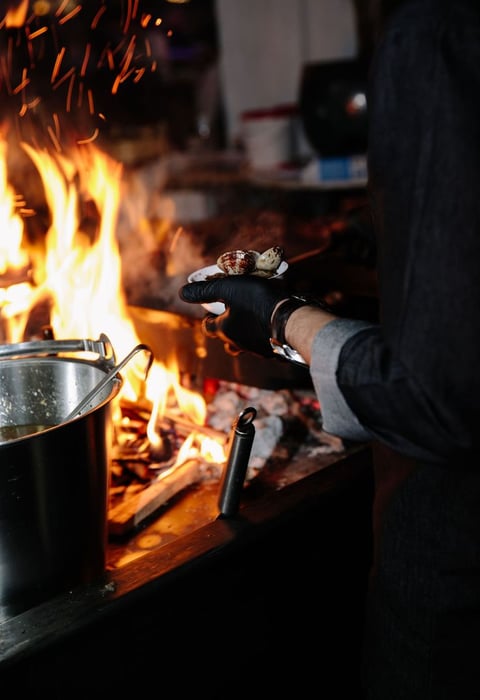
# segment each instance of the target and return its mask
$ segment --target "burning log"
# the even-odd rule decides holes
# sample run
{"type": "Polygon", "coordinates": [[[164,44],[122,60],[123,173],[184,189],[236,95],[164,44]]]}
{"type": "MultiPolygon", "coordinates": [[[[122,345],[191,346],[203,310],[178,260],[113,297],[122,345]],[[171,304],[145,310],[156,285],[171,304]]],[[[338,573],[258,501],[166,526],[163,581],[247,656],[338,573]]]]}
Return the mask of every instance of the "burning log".
{"type": "MultiPolygon", "coordinates": [[[[216,440],[222,445],[226,440],[227,434],[223,431],[207,425],[199,425],[180,413],[171,409],[166,409],[163,414],[162,419],[167,422],[172,426],[175,426],[175,430],[180,434],[185,435],[196,432],[216,440]]],[[[121,406],[123,415],[134,421],[138,421],[138,425],[143,425],[144,428],[150,417],[151,405],[144,406],[140,398],[135,404],[122,397],[121,406]]]]}
{"type": "Polygon", "coordinates": [[[225,444],[228,436],[225,432],[209,426],[207,425],[198,425],[191,421],[187,418],[175,415],[171,412],[167,411],[165,413],[165,418],[170,419],[175,423],[179,430],[183,430],[185,434],[189,434],[193,432],[199,433],[215,440],[221,444],[225,444]]]}
{"type": "Polygon", "coordinates": [[[147,424],[150,417],[149,407],[143,405],[142,398],[135,403],[124,399],[120,402],[123,419],[116,427],[116,440],[112,450],[112,460],[109,519],[111,534],[121,535],[134,528],[172,497],[191,484],[211,478],[219,478],[221,468],[214,458],[205,459],[200,453],[194,457],[179,459],[179,451],[190,439],[192,443],[198,440],[199,447],[205,437],[223,446],[229,437],[223,432],[205,425],[199,425],[172,409],[157,419],[155,429],[157,440],[150,442],[147,432],[147,424]],[[131,489],[132,477],[140,488],[131,489]]]}
{"type": "Polygon", "coordinates": [[[125,501],[110,509],[108,516],[110,535],[124,535],[136,527],[149,516],[157,510],[175,495],[190,485],[212,478],[219,478],[221,469],[219,465],[206,464],[203,460],[191,459],[178,466],[161,473],[154,482],[139,492],[132,495],[125,501]]]}
{"type": "Polygon", "coordinates": [[[0,288],[7,288],[16,285],[26,283],[31,284],[32,280],[32,269],[30,263],[20,268],[7,267],[0,275],[0,288]]]}

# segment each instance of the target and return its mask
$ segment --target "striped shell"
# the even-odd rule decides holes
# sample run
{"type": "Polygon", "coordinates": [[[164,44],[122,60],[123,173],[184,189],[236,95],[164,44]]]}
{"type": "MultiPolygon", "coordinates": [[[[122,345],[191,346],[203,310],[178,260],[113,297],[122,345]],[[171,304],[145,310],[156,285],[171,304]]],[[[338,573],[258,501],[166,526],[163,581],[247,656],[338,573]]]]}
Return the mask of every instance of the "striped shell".
{"type": "Polygon", "coordinates": [[[256,257],[253,251],[245,250],[233,250],[223,253],[217,260],[217,266],[224,272],[229,275],[239,275],[252,273],[256,267],[256,257]]]}

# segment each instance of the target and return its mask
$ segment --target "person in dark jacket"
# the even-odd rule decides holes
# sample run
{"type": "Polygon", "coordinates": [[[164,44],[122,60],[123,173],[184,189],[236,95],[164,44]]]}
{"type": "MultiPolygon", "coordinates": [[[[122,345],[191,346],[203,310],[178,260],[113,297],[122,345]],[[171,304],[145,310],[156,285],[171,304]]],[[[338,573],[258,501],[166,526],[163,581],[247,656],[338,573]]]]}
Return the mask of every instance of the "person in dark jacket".
{"type": "Polygon", "coordinates": [[[371,574],[365,640],[365,697],[369,700],[467,700],[480,697],[480,445],[478,423],[480,408],[480,9],[479,0],[406,0],[398,3],[384,25],[370,65],[368,100],[368,190],[377,243],[380,316],[379,324],[343,318],[286,294],[283,285],[249,276],[234,276],[185,285],[180,291],[182,299],[193,304],[223,299],[227,311],[216,318],[206,317],[205,330],[246,351],[274,358],[273,348],[298,353],[308,365],[321,407],[325,430],[350,440],[373,442],[375,482],[374,523],[375,552],[371,574]]]}

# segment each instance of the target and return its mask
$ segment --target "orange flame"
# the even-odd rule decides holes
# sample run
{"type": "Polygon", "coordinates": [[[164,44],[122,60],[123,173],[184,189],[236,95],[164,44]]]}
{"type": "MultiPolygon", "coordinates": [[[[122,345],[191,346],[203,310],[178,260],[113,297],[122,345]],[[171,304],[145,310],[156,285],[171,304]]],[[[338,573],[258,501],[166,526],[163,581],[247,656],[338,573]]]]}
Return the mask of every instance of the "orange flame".
{"type": "MultiPolygon", "coordinates": [[[[98,338],[103,332],[109,337],[116,352],[123,358],[140,342],[129,315],[127,301],[122,288],[121,257],[115,233],[118,212],[122,194],[122,166],[93,146],[79,148],[68,157],[36,149],[26,143],[21,144],[40,175],[50,216],[42,250],[25,250],[23,238],[23,223],[12,204],[15,198],[7,183],[5,159],[6,146],[0,141],[0,257],[0,278],[7,266],[20,267],[30,262],[34,269],[33,284],[27,284],[20,302],[10,304],[10,313],[0,302],[0,315],[9,319],[9,342],[21,342],[30,311],[35,304],[46,299],[50,306],[50,322],[55,338],[98,338]],[[83,231],[79,214],[85,201],[92,202],[98,215],[97,231],[83,231]],[[7,243],[15,249],[7,251],[7,243]]],[[[173,404],[197,426],[205,425],[207,410],[202,395],[181,386],[177,367],[168,367],[154,361],[146,383],[144,379],[145,359],[140,352],[125,369],[123,386],[117,401],[117,421],[120,417],[118,406],[122,398],[132,403],[145,398],[152,406],[147,435],[155,445],[155,424],[173,404]]],[[[182,462],[185,451],[224,462],[223,447],[213,448],[211,439],[196,433],[181,451],[182,462]]]]}
{"type": "Polygon", "coordinates": [[[29,0],[23,0],[20,5],[16,8],[12,8],[7,11],[5,18],[5,26],[9,28],[20,27],[24,25],[26,20],[28,10],[29,0]]]}
{"type": "Polygon", "coordinates": [[[8,268],[19,268],[28,264],[28,255],[26,251],[22,246],[23,242],[23,223],[21,218],[16,211],[15,202],[15,196],[11,188],[8,183],[6,161],[6,146],[4,142],[0,141],[0,229],[3,231],[8,231],[8,235],[2,236],[0,243],[0,274],[5,274],[8,268]]]}

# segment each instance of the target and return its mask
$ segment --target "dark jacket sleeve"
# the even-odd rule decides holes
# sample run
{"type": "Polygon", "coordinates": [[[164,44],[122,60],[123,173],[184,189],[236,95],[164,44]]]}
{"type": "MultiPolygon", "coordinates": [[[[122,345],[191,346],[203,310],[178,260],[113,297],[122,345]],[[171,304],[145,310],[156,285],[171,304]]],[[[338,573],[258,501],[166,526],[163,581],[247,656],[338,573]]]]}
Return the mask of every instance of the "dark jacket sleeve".
{"type": "Polygon", "coordinates": [[[368,99],[369,119],[369,189],[376,231],[381,323],[379,328],[369,328],[347,340],[338,358],[337,381],[345,400],[365,428],[384,443],[412,457],[442,462],[456,455],[478,453],[479,431],[476,420],[480,412],[480,4],[477,0],[411,0],[392,19],[372,64],[368,99]],[[467,13],[467,23],[458,19],[467,13]]]}

